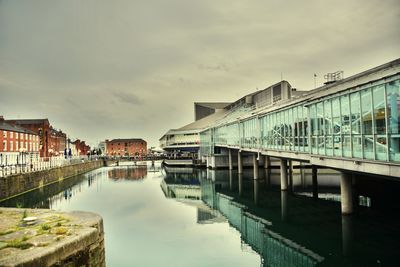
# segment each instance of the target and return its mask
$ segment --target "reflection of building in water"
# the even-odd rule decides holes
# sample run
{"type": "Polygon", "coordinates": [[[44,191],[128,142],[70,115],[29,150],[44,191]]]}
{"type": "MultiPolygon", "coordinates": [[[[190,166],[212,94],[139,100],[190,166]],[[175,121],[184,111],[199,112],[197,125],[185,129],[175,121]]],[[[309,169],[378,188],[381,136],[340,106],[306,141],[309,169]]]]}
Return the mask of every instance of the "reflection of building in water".
{"type": "Polygon", "coordinates": [[[130,167],[118,168],[114,168],[108,171],[108,177],[111,179],[117,180],[121,179],[132,180],[139,180],[144,179],[147,175],[147,166],[140,166],[136,167],[130,167]]]}
{"type": "Polygon", "coordinates": [[[197,223],[202,224],[206,224],[224,222],[227,220],[217,211],[212,209],[206,205],[201,200],[201,191],[200,186],[197,179],[193,180],[193,177],[188,177],[186,172],[186,174],[181,174],[177,176],[171,177],[168,176],[164,179],[162,181],[160,185],[161,188],[167,198],[173,198],[180,202],[197,208],[197,223]]]}
{"type": "Polygon", "coordinates": [[[202,192],[202,199],[206,204],[222,213],[228,220],[231,226],[240,232],[243,243],[242,248],[247,251],[248,245],[261,256],[262,262],[262,266],[315,266],[325,259],[321,256],[277,232],[277,225],[272,226],[272,222],[248,212],[248,207],[238,202],[232,197],[216,192],[215,185],[211,180],[205,179],[201,179],[200,187],[202,192]]]}

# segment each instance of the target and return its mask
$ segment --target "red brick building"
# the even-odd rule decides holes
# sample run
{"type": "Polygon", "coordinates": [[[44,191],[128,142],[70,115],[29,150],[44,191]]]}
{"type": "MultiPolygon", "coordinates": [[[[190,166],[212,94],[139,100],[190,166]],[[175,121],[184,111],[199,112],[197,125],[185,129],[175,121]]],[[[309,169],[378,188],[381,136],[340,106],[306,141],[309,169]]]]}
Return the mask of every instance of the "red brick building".
{"type": "Polygon", "coordinates": [[[128,139],[120,139],[106,140],[106,155],[109,156],[121,156],[138,157],[142,157],[147,155],[147,143],[145,140],[136,138],[132,138],[128,139]]]}
{"type": "Polygon", "coordinates": [[[9,165],[26,163],[28,158],[37,157],[39,153],[39,144],[40,142],[39,137],[36,133],[32,131],[16,125],[8,123],[4,120],[3,116],[0,116],[0,165],[9,165]]]}
{"type": "Polygon", "coordinates": [[[75,149],[77,153],[77,155],[81,156],[85,156],[89,153],[91,148],[90,147],[89,145],[86,145],[85,141],[82,141],[78,139],[71,143],[75,146],[75,149]]]}
{"type": "Polygon", "coordinates": [[[29,130],[33,132],[39,136],[39,149],[40,157],[47,157],[51,156],[51,150],[50,152],[51,146],[48,144],[50,143],[51,127],[50,123],[49,123],[48,119],[25,119],[21,120],[5,120],[6,123],[12,124],[29,130]]]}
{"type": "Polygon", "coordinates": [[[55,130],[57,129],[50,128],[50,132],[51,132],[49,139],[49,146],[48,144],[49,150],[49,156],[57,156],[64,155],[67,143],[67,135],[60,130],[55,130]]]}

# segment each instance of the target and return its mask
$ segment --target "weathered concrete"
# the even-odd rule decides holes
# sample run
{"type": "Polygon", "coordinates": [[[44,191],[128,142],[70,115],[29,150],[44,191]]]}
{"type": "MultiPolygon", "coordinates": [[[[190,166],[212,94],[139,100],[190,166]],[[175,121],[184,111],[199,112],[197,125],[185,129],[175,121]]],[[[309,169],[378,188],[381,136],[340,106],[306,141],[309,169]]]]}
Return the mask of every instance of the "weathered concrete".
{"type": "Polygon", "coordinates": [[[258,179],[259,177],[259,164],[257,158],[257,154],[253,154],[253,173],[254,179],[258,179]]]}
{"type": "Polygon", "coordinates": [[[238,151],[238,173],[241,174],[243,173],[243,167],[242,156],[240,151],[238,151]]]}
{"type": "Polygon", "coordinates": [[[85,212],[72,212],[66,213],[40,209],[30,209],[0,208],[0,266],[18,266],[22,267],[51,266],[63,267],[86,266],[101,267],[105,266],[104,240],[103,223],[102,218],[97,214],[85,212]],[[33,216],[38,218],[34,224],[30,225],[25,224],[22,220],[24,216],[33,216]]]}
{"type": "Polygon", "coordinates": [[[15,196],[44,186],[68,178],[93,170],[100,167],[104,166],[104,162],[101,160],[93,161],[70,165],[55,168],[47,170],[39,171],[35,172],[18,174],[0,178],[0,200],[4,200],[15,196]]]}
{"type": "Polygon", "coordinates": [[[352,181],[352,177],[351,173],[346,172],[342,172],[341,175],[340,185],[341,191],[341,206],[342,214],[349,214],[353,213],[353,202],[352,181]]]}

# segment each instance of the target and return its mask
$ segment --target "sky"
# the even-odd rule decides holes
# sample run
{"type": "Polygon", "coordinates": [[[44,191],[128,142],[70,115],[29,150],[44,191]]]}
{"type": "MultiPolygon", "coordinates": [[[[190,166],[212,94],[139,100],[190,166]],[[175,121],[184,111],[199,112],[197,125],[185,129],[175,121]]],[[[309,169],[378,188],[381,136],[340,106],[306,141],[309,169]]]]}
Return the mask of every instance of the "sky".
{"type": "Polygon", "coordinates": [[[158,146],[158,140],[169,128],[178,128],[194,120],[194,102],[233,101],[247,94],[267,87],[283,79],[299,90],[314,89],[314,73],[317,74],[317,85],[323,85],[325,73],[343,70],[346,77],[398,58],[400,54],[400,4],[398,0],[340,0],[336,1],[312,0],[265,0],[261,1],[209,0],[196,1],[180,0],[150,0],[146,1],[122,0],[0,0],[0,113],[5,119],[48,118],[53,126],[66,132],[70,138],[80,138],[93,145],[101,140],[117,138],[143,138],[148,141],[148,146],[158,146]]]}

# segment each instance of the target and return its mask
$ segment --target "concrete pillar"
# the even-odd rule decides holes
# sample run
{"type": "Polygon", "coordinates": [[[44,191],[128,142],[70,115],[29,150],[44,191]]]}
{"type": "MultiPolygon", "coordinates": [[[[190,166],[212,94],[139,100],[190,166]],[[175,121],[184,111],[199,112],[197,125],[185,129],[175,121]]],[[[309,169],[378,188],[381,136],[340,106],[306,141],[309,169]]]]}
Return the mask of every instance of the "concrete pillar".
{"type": "Polygon", "coordinates": [[[281,174],[281,190],[284,191],[288,189],[288,180],[287,165],[287,161],[286,159],[282,159],[280,160],[281,168],[280,172],[281,174]]]}
{"type": "Polygon", "coordinates": [[[233,169],[232,160],[232,150],[228,148],[228,156],[229,166],[229,170],[232,170],[233,169]]]}
{"type": "Polygon", "coordinates": [[[243,177],[242,173],[238,173],[238,182],[239,192],[239,196],[242,196],[243,190],[243,177]]]}
{"type": "Polygon", "coordinates": [[[317,199],[318,197],[318,180],[317,176],[318,174],[318,170],[317,166],[313,165],[312,166],[312,192],[313,198],[317,199]]]}
{"type": "Polygon", "coordinates": [[[258,164],[257,155],[255,152],[253,155],[253,171],[254,179],[258,179],[259,177],[259,168],[258,164]]]}
{"type": "Polygon", "coordinates": [[[353,213],[353,198],[352,181],[352,177],[351,173],[347,172],[341,172],[341,178],[340,182],[341,190],[341,206],[342,214],[349,214],[353,213]]]}
{"type": "Polygon", "coordinates": [[[293,192],[293,167],[292,160],[288,160],[289,165],[288,170],[288,174],[289,188],[288,188],[290,192],[293,192]]]}
{"type": "Polygon", "coordinates": [[[238,173],[241,174],[243,173],[243,165],[241,153],[239,150],[238,155],[238,173]]]}
{"type": "Polygon", "coordinates": [[[266,155],[264,155],[264,168],[266,169],[270,168],[270,157],[266,155]]]}

